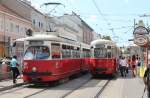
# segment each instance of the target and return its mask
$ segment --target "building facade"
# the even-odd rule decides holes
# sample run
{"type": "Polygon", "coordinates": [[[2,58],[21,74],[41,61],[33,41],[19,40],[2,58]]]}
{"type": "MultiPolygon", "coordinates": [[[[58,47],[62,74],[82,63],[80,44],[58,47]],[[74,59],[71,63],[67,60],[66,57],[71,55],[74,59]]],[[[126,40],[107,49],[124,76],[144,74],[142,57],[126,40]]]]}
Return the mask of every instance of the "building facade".
{"type": "Polygon", "coordinates": [[[66,14],[65,15],[58,17],[48,17],[47,24],[47,31],[53,32],[54,33],[58,33],[59,35],[60,36],[68,38],[72,40],[78,41],[82,42],[83,41],[82,38],[83,37],[81,20],[75,15],[71,14],[72,15],[66,14]]]}
{"type": "Polygon", "coordinates": [[[1,4],[0,5],[0,57],[2,57],[6,56],[6,57],[10,55],[10,51],[11,45],[13,41],[14,40],[18,38],[25,37],[25,34],[27,33],[25,33],[27,29],[31,28],[31,22],[20,16],[14,12],[12,10],[1,4]]]}
{"type": "Polygon", "coordinates": [[[39,11],[32,7],[31,8],[31,15],[32,27],[33,31],[38,32],[45,32],[46,30],[46,16],[39,11]]]}
{"type": "Polygon", "coordinates": [[[84,21],[79,17],[80,16],[75,13],[73,11],[72,14],[66,14],[62,16],[58,17],[53,17],[49,18],[47,25],[47,31],[58,32],[59,34],[59,35],[67,37],[72,39],[73,40],[74,40],[88,44],[90,44],[91,41],[95,39],[97,39],[98,35],[97,36],[96,32],[93,32],[93,29],[84,21]]]}
{"type": "Polygon", "coordinates": [[[88,44],[92,43],[90,42],[94,40],[93,30],[86,22],[82,21],[83,35],[83,42],[87,44],[88,44]]]}

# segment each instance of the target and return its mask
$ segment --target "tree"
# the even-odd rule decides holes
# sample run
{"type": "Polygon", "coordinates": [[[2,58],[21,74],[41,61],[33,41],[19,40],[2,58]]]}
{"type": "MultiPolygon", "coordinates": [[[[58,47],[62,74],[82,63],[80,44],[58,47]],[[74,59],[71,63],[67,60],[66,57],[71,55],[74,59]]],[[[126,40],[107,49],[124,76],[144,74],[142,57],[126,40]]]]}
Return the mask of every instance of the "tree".
{"type": "Polygon", "coordinates": [[[102,39],[111,40],[111,37],[109,36],[103,36],[102,39]]]}

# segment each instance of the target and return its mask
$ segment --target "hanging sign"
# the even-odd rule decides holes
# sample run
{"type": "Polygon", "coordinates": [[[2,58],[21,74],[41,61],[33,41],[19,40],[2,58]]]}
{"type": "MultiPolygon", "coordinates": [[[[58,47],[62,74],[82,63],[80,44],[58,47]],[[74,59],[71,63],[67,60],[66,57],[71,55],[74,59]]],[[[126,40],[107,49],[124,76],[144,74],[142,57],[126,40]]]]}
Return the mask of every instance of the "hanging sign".
{"type": "Polygon", "coordinates": [[[137,36],[134,38],[134,42],[136,45],[143,46],[147,44],[148,42],[148,40],[146,36],[142,35],[141,36],[137,36]]]}
{"type": "Polygon", "coordinates": [[[145,34],[149,34],[148,30],[146,30],[148,29],[142,26],[138,26],[138,27],[134,29],[133,34],[136,35],[137,34],[141,35],[145,34]]]}

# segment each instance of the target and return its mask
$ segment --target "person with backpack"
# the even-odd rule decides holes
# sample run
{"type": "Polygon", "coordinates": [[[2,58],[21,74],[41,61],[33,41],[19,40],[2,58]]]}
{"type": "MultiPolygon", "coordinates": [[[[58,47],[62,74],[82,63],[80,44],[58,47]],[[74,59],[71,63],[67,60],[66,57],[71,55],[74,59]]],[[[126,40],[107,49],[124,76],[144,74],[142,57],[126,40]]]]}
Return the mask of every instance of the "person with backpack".
{"type": "Polygon", "coordinates": [[[148,98],[150,98],[150,67],[149,69],[150,65],[149,64],[144,74],[143,80],[145,85],[145,86],[144,93],[146,88],[147,90],[147,94],[148,98]]]}
{"type": "Polygon", "coordinates": [[[13,56],[13,57],[10,63],[11,68],[13,75],[13,83],[15,84],[16,83],[16,79],[20,74],[19,70],[18,70],[17,66],[19,66],[18,62],[17,61],[17,56],[13,56]]]}

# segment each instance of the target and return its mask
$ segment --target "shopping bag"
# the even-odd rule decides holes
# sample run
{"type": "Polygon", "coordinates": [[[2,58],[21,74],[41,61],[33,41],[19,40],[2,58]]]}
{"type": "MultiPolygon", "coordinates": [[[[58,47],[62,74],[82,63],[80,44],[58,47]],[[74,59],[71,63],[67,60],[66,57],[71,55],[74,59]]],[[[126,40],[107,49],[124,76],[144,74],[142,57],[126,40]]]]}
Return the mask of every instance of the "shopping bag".
{"type": "Polygon", "coordinates": [[[141,66],[140,69],[140,77],[144,77],[144,74],[146,70],[146,67],[145,66],[141,66]]]}

